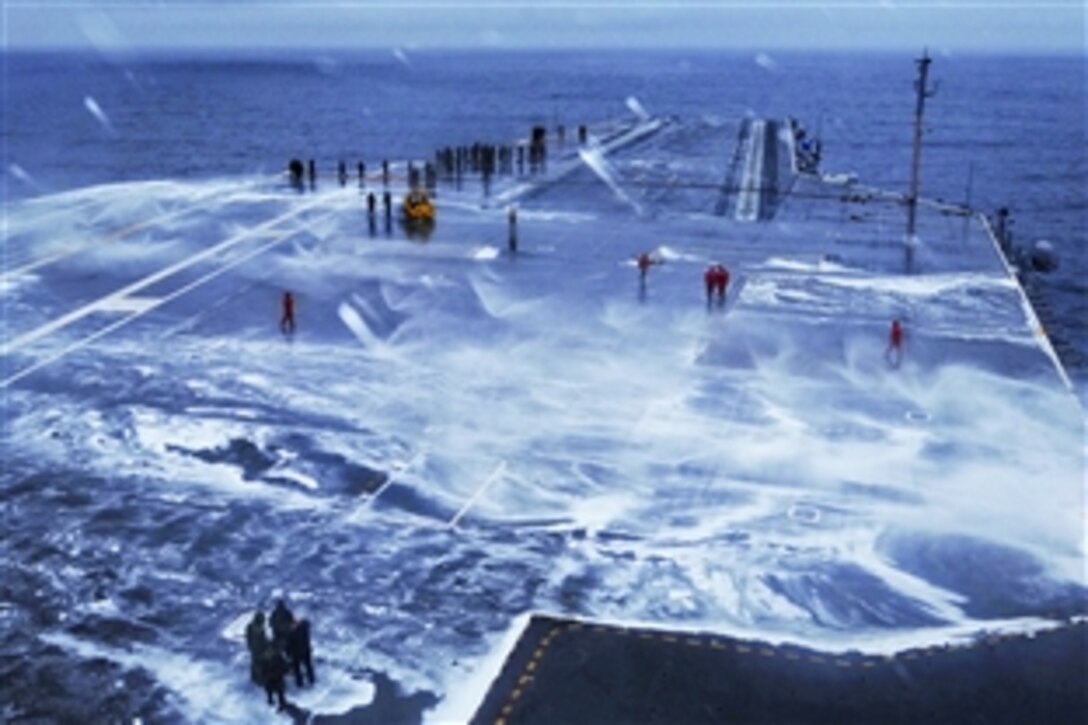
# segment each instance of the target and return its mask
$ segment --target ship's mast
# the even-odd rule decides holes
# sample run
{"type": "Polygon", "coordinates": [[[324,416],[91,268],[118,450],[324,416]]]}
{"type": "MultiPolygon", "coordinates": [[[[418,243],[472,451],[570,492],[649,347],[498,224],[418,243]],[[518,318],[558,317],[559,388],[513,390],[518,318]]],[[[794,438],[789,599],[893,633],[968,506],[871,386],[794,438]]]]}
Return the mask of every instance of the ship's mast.
{"type": "Polygon", "coordinates": [[[907,200],[908,204],[907,243],[910,244],[914,237],[919,184],[919,178],[922,132],[922,121],[924,109],[925,99],[932,96],[936,93],[936,89],[927,88],[927,77],[929,65],[932,61],[928,56],[928,52],[924,50],[922,58],[916,59],[918,67],[919,76],[915,83],[915,88],[917,96],[914,131],[912,168],[910,191],[907,200]]]}

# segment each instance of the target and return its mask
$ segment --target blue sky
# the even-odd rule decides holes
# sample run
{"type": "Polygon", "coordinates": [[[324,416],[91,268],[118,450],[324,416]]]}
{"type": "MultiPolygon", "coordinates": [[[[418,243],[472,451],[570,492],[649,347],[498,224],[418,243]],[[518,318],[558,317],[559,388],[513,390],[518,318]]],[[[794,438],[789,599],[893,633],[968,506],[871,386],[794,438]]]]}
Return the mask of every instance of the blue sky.
{"type": "Polygon", "coordinates": [[[302,48],[306,49],[486,47],[505,48],[715,48],[745,50],[815,49],[861,49],[916,50],[925,45],[938,52],[991,51],[1085,53],[1085,11],[1084,2],[892,0],[787,0],[696,2],[570,2],[420,1],[314,0],[228,0],[224,2],[167,0],[3,0],[6,44],[10,48],[65,47],[118,51],[164,48],[302,48]]]}

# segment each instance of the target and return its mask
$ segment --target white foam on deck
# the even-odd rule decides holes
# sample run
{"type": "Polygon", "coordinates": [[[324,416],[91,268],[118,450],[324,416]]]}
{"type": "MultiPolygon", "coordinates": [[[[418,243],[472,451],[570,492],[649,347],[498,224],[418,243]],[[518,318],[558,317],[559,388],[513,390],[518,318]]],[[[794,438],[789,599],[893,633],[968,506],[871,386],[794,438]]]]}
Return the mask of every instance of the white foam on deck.
{"type": "MultiPolygon", "coordinates": [[[[304,483],[298,492],[244,481],[237,465],[208,463],[169,449],[215,450],[238,436],[259,444],[271,433],[322,426],[295,413],[351,424],[320,433],[353,460],[392,465],[417,447],[429,453],[407,482],[421,499],[472,503],[470,515],[443,544],[451,554],[480,546],[484,536],[467,522],[477,516],[492,523],[538,517],[563,521],[552,530],[583,528],[586,536],[547,556],[546,577],[532,604],[550,606],[566,578],[599,573],[600,586],[586,595],[586,608],[601,618],[663,626],[682,621],[698,628],[844,647],[877,636],[876,648],[944,639],[979,627],[963,615],[958,596],[893,569],[873,551],[879,533],[896,528],[972,537],[1029,552],[1068,581],[1083,581],[1083,417],[1070,418],[1070,402],[1044,384],[996,376],[970,363],[888,369],[881,362],[883,327],[873,343],[846,336],[844,324],[817,331],[831,340],[830,353],[811,352],[797,313],[762,319],[743,306],[726,314],[704,310],[695,252],[683,252],[684,237],[669,240],[670,263],[650,277],[650,299],[637,301],[633,274],[616,260],[661,242],[632,232],[621,253],[561,260],[565,242],[549,240],[558,254],[513,265],[469,263],[477,235],[427,247],[367,244],[346,255],[327,254],[343,228],[317,225],[305,256],[288,256],[281,267],[325,282],[352,272],[370,285],[380,279],[382,300],[406,318],[404,334],[382,339],[369,326],[379,308],[359,292],[337,297],[323,308],[364,345],[203,336],[159,350],[132,337],[80,357],[71,390],[91,393],[117,383],[121,398],[156,376],[189,378],[194,399],[231,396],[245,412],[234,421],[213,417],[202,404],[174,411],[125,402],[132,417],[111,419],[72,396],[48,396],[55,418],[33,408],[42,393],[16,386],[9,395],[26,409],[10,422],[11,445],[25,455],[67,461],[76,452],[89,470],[138,470],[168,494],[192,487],[222,505],[251,498],[284,511],[323,506],[304,483]],[[797,566],[796,550],[826,561],[858,566],[953,624],[880,638],[870,630],[851,634],[814,624],[812,613],[769,587],[763,577],[797,566]],[[842,481],[875,482],[913,503],[873,501],[841,494],[842,481]],[[749,355],[747,368],[699,357],[706,348],[749,355]],[[531,272],[555,275],[546,291],[521,286],[531,272]],[[473,500],[499,460],[510,461],[508,468],[473,500]],[[252,420],[264,406],[284,413],[283,422],[252,420]],[[588,281],[604,293],[583,298],[575,284],[588,281]],[[117,375],[133,365],[143,372],[127,384],[117,375]],[[685,287],[669,283],[684,274],[694,280],[685,287]],[[379,432],[356,445],[364,428],[379,432]]],[[[918,301],[971,289],[1007,291],[1007,282],[987,275],[922,275],[916,279],[858,275],[816,265],[821,286],[886,304],[892,294],[918,301]]],[[[811,305],[827,297],[813,287],[785,287],[802,275],[780,268],[776,280],[757,271],[743,295],[785,311],[779,292],[811,305]]],[[[418,665],[434,641],[421,634],[390,667],[397,679],[427,682],[446,665],[418,665]]],[[[536,571],[540,556],[512,530],[495,557],[536,571]]],[[[370,533],[378,507],[359,507],[342,518],[370,533]]],[[[399,520],[407,537],[436,523],[406,512],[399,520]]],[[[844,304],[835,308],[845,321],[868,320],[870,309],[844,304]]],[[[569,231],[571,218],[540,215],[541,230],[569,231]]],[[[464,670],[450,666],[441,691],[454,697],[464,670]]],[[[239,679],[231,668],[196,669],[194,677],[239,679]]],[[[396,631],[395,616],[374,614],[383,637],[396,631]]],[[[359,648],[347,628],[330,647],[359,648]]],[[[164,677],[191,662],[183,658],[162,664],[164,677]]],[[[447,634],[457,622],[426,622],[447,634]]],[[[132,662],[158,658],[159,653],[140,651],[132,662]]]]}

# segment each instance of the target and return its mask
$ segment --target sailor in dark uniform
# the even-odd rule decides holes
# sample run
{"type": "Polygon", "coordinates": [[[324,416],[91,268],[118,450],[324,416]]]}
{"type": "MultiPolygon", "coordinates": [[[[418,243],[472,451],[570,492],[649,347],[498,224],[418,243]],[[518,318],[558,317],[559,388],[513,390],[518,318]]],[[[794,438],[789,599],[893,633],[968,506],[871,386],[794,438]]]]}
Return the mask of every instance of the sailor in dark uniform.
{"type": "Polygon", "coordinates": [[[280,711],[286,709],[287,704],[285,696],[285,677],[289,669],[289,665],[283,652],[273,645],[268,645],[265,650],[261,662],[261,670],[263,677],[263,682],[269,705],[277,704],[280,711]]]}
{"type": "Polygon", "coordinates": [[[247,646],[251,659],[251,679],[255,684],[263,685],[264,679],[261,670],[262,658],[269,644],[269,640],[265,628],[265,620],[264,613],[258,609],[247,626],[245,632],[247,646]]]}
{"type": "Polygon", "coordinates": [[[272,641],[278,651],[283,653],[287,640],[295,621],[294,615],[287,607],[283,599],[278,599],[270,616],[269,621],[272,632],[272,641]]]}
{"type": "Polygon", "coordinates": [[[310,625],[307,619],[300,619],[295,624],[288,635],[286,645],[286,652],[291,664],[297,686],[302,688],[308,679],[308,684],[313,685],[315,681],[310,637],[310,625]]]}

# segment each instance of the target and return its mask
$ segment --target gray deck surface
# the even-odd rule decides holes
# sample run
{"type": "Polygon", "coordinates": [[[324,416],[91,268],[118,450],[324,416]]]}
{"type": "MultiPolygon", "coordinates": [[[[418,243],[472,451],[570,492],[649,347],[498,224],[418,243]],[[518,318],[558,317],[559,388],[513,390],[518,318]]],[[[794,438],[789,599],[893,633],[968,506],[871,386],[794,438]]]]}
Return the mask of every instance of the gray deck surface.
{"type": "Polygon", "coordinates": [[[1085,682],[1088,675],[1088,627],[1083,622],[1027,636],[982,639],[969,646],[907,650],[892,657],[824,653],[815,650],[705,634],[690,634],[589,624],[543,616],[533,617],[472,721],[476,723],[680,723],[709,722],[752,723],[1079,723],[1088,715],[1085,682]]]}

